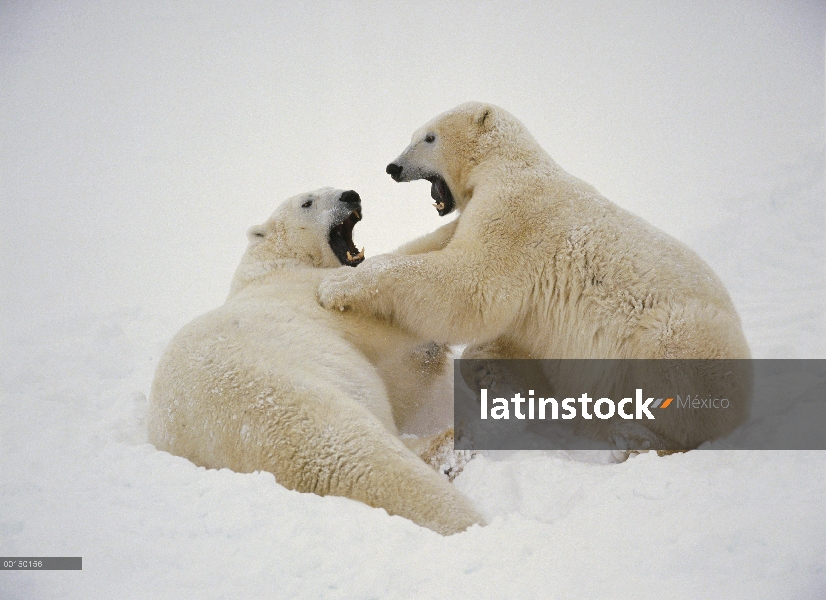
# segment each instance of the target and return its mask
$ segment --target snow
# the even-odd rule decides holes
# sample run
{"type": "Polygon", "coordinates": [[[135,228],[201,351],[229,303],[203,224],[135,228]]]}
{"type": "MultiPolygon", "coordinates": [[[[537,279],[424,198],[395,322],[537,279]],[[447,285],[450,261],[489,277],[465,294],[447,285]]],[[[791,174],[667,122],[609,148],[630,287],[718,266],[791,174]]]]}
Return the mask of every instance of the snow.
{"type": "Polygon", "coordinates": [[[263,221],[284,197],[327,185],[360,192],[365,214],[354,235],[371,257],[443,224],[430,205],[429,183],[397,185],[383,172],[421,123],[471,98],[498,103],[522,119],[555,160],[609,197],[695,248],[724,280],[739,310],[753,354],[757,358],[826,358],[824,51],[825,8],[820,2],[758,3],[734,1],[633,6],[627,3],[388,3],[380,9],[363,4],[6,2],[0,8],[0,505],[0,556],[83,556],[83,571],[2,572],[2,598],[289,598],[549,598],[826,598],[826,452],[702,451],[664,457],[640,455],[618,465],[602,453],[492,452],[475,455],[454,482],[489,520],[489,525],[447,538],[352,500],[301,494],[280,487],[271,475],[208,471],[153,448],[145,438],[146,398],[161,351],[182,324],[223,302],[249,226],[263,221]]]}

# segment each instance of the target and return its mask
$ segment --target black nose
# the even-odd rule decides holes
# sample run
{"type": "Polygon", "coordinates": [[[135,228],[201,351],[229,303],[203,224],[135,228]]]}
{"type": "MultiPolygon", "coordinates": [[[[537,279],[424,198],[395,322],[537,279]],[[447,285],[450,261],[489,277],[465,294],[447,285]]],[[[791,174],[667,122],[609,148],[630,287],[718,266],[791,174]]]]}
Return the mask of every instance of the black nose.
{"type": "Polygon", "coordinates": [[[360,198],[358,193],[352,190],[344,191],[339,198],[340,201],[350,203],[356,203],[360,202],[360,198]]]}
{"type": "Polygon", "coordinates": [[[403,167],[394,163],[390,163],[386,168],[386,172],[395,180],[398,181],[399,178],[403,169],[403,167]]]}

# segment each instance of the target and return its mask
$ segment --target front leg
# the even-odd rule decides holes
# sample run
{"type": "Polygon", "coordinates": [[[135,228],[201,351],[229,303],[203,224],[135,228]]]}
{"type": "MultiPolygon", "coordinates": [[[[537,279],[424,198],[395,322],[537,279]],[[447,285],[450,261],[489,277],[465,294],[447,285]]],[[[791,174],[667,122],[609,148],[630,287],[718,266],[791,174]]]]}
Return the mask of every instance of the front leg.
{"type": "Polygon", "coordinates": [[[393,255],[379,255],[366,260],[356,268],[340,268],[322,280],[318,289],[318,295],[319,303],[326,309],[338,309],[342,311],[350,309],[381,317],[387,317],[391,315],[385,312],[379,299],[379,287],[384,284],[380,280],[379,274],[389,265],[393,265],[393,255]]]}
{"type": "Polygon", "coordinates": [[[432,232],[404,244],[389,254],[376,256],[368,259],[355,270],[347,267],[340,268],[336,274],[325,279],[323,290],[319,289],[319,297],[322,305],[328,308],[338,308],[342,310],[346,308],[363,306],[367,301],[354,292],[356,287],[369,288],[377,282],[376,271],[383,269],[382,265],[392,262],[389,257],[396,256],[411,256],[441,250],[451,241],[458,223],[457,219],[432,232]],[[334,301],[328,300],[335,297],[334,301]]]}
{"type": "Polygon", "coordinates": [[[412,255],[425,253],[443,249],[452,239],[458,224],[459,220],[458,218],[449,223],[440,227],[434,231],[404,244],[395,250],[392,254],[401,255],[412,255]]]}
{"type": "Polygon", "coordinates": [[[382,255],[369,259],[349,272],[338,272],[326,278],[319,287],[319,302],[327,308],[350,309],[394,320],[399,325],[425,339],[451,344],[474,342],[495,338],[510,326],[518,314],[522,298],[515,290],[524,289],[525,283],[512,280],[513,269],[500,261],[498,257],[447,248],[443,250],[410,256],[382,255]]]}

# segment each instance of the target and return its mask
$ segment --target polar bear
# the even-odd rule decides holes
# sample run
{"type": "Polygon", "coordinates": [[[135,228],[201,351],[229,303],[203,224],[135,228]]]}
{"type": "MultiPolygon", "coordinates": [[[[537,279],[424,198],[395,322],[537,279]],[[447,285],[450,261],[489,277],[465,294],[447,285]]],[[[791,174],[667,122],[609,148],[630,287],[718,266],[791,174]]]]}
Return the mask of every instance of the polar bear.
{"type": "Polygon", "coordinates": [[[438,346],[427,344],[399,328],[367,316],[326,311],[316,301],[318,282],[334,267],[357,265],[364,257],[353,245],[352,229],[362,216],[358,193],[326,188],[287,199],[263,225],[249,229],[249,245],[235,274],[226,304],[192,321],[175,336],[159,362],[151,391],[148,427],[151,444],[207,468],[228,468],[239,472],[270,471],[281,485],[300,491],[345,496],[402,516],[447,536],[484,521],[456,489],[421,460],[399,438],[397,424],[410,417],[410,406],[442,372],[447,364],[438,346]]]}
{"type": "MultiPolygon", "coordinates": [[[[400,248],[395,255],[380,255],[367,260],[356,269],[332,274],[318,288],[321,305],[387,318],[425,338],[452,344],[468,344],[464,358],[741,359],[751,356],[736,311],[721,281],[691,249],[604,198],[590,185],[566,173],[546,153],[518,120],[501,108],[489,104],[467,103],[438,116],[414,133],[410,144],[386,170],[398,182],[427,179],[440,216],[457,211],[457,218],[433,232],[400,248]]],[[[652,448],[688,449],[728,433],[747,417],[751,383],[747,375],[736,380],[730,394],[744,399],[727,411],[670,411],[650,424],[652,448]]],[[[687,378],[693,381],[718,381],[697,360],[687,378]]],[[[622,423],[613,420],[594,435],[611,440],[622,423]]]]}

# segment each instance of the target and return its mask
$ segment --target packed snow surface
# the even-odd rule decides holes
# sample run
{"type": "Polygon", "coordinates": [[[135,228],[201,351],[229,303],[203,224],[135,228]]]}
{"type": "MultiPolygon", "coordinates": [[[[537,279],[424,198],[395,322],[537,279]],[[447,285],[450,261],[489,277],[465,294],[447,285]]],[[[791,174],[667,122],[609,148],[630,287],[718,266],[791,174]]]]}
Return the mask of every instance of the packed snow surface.
{"type": "Polygon", "coordinates": [[[662,457],[644,453],[620,464],[602,452],[482,452],[454,480],[490,523],[448,538],[352,500],[289,492],[269,474],[206,470],[147,444],[147,397],[159,355],[181,325],[223,302],[249,226],[263,221],[284,197],[326,185],[360,192],[366,216],[354,236],[370,257],[439,226],[425,182],[399,186],[383,173],[414,130],[436,114],[469,99],[495,102],[519,117],[564,168],[698,251],[728,285],[755,358],[826,358],[824,255],[824,31],[826,8],[821,2],[764,3],[727,1],[634,6],[626,2],[373,4],[4,2],[0,10],[0,436],[0,556],[83,556],[83,571],[0,572],[1,598],[826,598],[826,452],[698,451],[662,457]]]}

